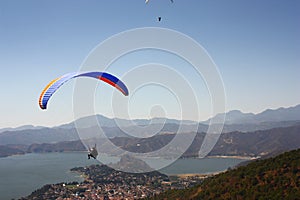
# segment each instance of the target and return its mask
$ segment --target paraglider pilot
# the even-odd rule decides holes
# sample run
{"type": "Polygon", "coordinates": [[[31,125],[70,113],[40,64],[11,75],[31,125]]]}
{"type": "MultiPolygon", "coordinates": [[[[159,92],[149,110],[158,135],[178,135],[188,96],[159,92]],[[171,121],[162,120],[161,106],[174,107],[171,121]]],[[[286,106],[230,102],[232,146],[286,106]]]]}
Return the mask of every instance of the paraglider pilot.
{"type": "Polygon", "coordinates": [[[92,158],[91,157],[95,159],[96,159],[96,158],[98,154],[96,147],[96,143],[95,146],[93,148],[89,148],[89,150],[88,159],[92,158]]]}

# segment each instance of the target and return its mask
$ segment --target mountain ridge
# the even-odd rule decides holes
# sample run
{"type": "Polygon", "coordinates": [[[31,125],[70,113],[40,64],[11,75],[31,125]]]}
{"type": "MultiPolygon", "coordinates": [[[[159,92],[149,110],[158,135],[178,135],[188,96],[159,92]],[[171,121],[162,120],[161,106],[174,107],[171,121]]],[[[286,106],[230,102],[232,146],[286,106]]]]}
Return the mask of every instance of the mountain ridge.
{"type": "Polygon", "coordinates": [[[232,110],[226,113],[221,113],[203,122],[204,124],[208,124],[212,120],[217,123],[221,123],[225,115],[225,124],[253,124],[265,122],[269,122],[288,121],[295,121],[300,119],[300,104],[297,104],[299,105],[288,107],[286,108],[282,107],[275,109],[267,109],[261,112],[256,114],[252,113],[243,113],[242,111],[238,110],[232,110]]]}
{"type": "Polygon", "coordinates": [[[146,126],[150,124],[161,124],[165,123],[174,124],[183,124],[188,125],[203,124],[208,125],[211,120],[214,119],[214,122],[219,123],[226,114],[225,124],[256,124],[268,122],[291,121],[300,121],[300,104],[297,105],[286,108],[282,107],[275,109],[267,109],[261,112],[256,114],[252,113],[244,113],[239,110],[232,110],[225,113],[221,113],[217,114],[213,117],[205,121],[201,121],[199,122],[191,120],[183,120],[167,118],[138,119],[128,120],[130,119],[115,118],[111,118],[98,114],[95,116],[87,116],[77,119],[72,122],[52,127],[25,125],[14,128],[9,127],[0,129],[0,134],[7,131],[32,130],[47,128],[51,128],[55,129],[59,128],[64,129],[68,129],[75,128],[75,122],[77,127],[82,128],[89,128],[98,124],[104,127],[125,127],[135,125],[142,126],[146,126]]]}

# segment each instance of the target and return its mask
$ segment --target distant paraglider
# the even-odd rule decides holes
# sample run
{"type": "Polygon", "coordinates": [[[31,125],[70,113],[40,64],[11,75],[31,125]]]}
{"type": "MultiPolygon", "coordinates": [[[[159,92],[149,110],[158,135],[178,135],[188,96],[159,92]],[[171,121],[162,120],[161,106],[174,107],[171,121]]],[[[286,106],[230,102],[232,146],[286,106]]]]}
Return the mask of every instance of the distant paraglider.
{"type": "Polygon", "coordinates": [[[111,85],[117,89],[121,92],[126,96],[128,96],[128,90],[125,84],[120,80],[116,77],[108,73],[100,72],[74,72],[62,76],[53,80],[45,87],[40,96],[39,101],[39,105],[41,109],[45,109],[47,108],[47,104],[51,96],[56,92],[58,88],[64,84],[66,82],[73,78],[82,77],[89,77],[101,80],[111,85]]]}
{"type": "MultiPolygon", "coordinates": [[[[162,18],[160,16],[156,18],[158,19],[158,22],[160,22],[162,18]]],[[[149,0],[145,0],[145,4],[148,4],[149,2],[149,0]]],[[[172,2],[170,3],[174,3],[174,1],[173,0],[169,0],[172,2]]]]}

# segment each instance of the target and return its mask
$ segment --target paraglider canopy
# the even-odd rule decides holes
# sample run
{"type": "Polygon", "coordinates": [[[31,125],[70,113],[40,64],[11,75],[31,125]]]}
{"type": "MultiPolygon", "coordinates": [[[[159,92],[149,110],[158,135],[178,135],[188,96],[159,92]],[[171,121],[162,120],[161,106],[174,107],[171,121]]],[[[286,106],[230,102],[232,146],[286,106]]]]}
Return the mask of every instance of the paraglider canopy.
{"type": "Polygon", "coordinates": [[[39,101],[39,105],[41,109],[45,109],[47,108],[47,104],[51,96],[56,92],[58,88],[64,84],[66,82],[73,78],[82,77],[89,77],[97,79],[103,81],[119,90],[121,92],[126,96],[128,95],[128,90],[125,84],[120,80],[116,77],[108,73],[102,72],[74,72],[62,76],[53,80],[45,87],[40,96],[39,101]]]}

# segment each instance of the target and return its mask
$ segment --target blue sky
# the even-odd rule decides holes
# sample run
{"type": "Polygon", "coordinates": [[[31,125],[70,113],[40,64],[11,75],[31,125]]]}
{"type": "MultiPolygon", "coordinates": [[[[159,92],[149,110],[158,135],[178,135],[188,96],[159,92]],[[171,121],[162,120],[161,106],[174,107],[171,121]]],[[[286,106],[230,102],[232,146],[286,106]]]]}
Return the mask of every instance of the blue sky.
{"type": "MultiPolygon", "coordinates": [[[[172,29],[179,31],[191,37],[204,47],[217,65],[223,80],[227,96],[227,110],[238,109],[244,112],[260,112],[265,109],[292,106],[300,103],[300,36],[300,1],[296,0],[253,0],[249,1],[231,0],[226,1],[220,0],[174,0],[173,4],[166,0],[152,0],[146,5],[143,0],[114,0],[110,1],[98,0],[85,1],[81,0],[46,1],[32,0],[21,1],[11,0],[0,0],[0,64],[2,75],[1,82],[0,127],[13,127],[27,124],[51,126],[62,124],[73,120],[72,105],[72,94],[74,82],[67,83],[52,99],[51,109],[45,112],[40,110],[37,101],[40,93],[50,80],[69,72],[77,71],[90,51],[110,36],[129,29],[145,27],[160,27],[172,29]],[[157,16],[161,16],[163,21],[157,22],[157,16]]],[[[145,103],[145,109],[134,109],[134,105],[130,104],[132,117],[150,117],[146,107],[160,102],[156,99],[145,103]]],[[[209,101],[206,96],[198,95],[206,101],[199,103],[203,113],[202,118],[206,119],[209,115],[209,111],[204,108],[209,101]]],[[[96,109],[98,113],[113,117],[111,113],[99,103],[96,109]]],[[[142,63],[128,59],[136,59],[140,54],[124,59],[124,63],[137,65],[142,63]]],[[[132,98],[132,102],[139,101],[141,106],[145,100],[142,93],[132,98]]],[[[162,102],[166,103],[166,94],[157,89],[157,95],[161,95],[162,102]]],[[[101,101],[110,102],[99,92],[95,97],[101,101]]],[[[115,75],[121,76],[124,71],[111,68],[115,75]]],[[[165,54],[156,55],[150,52],[159,61],[165,54]]],[[[199,88],[203,88],[201,80],[199,88]]],[[[177,117],[174,113],[169,117],[177,117]]],[[[180,70],[178,65],[175,69],[180,70]]]]}

